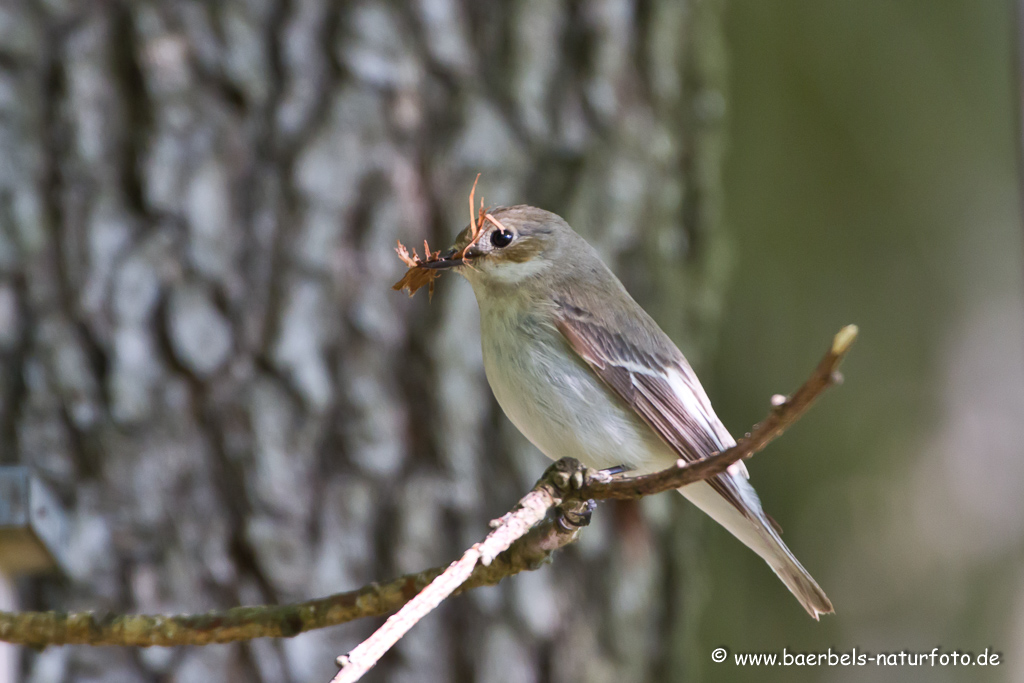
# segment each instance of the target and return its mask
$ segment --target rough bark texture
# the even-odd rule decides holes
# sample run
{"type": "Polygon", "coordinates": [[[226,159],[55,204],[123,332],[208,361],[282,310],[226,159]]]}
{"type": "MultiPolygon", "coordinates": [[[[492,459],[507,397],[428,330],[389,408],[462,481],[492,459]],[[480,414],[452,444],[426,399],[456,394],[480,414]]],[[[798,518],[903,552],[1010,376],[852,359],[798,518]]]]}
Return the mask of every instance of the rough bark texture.
{"type": "MultiPolygon", "coordinates": [[[[466,192],[477,171],[488,204],[530,202],[562,214],[606,255],[631,290],[698,364],[716,319],[726,260],[717,211],[724,86],[719,0],[556,2],[239,0],[9,1],[0,6],[0,461],[29,463],[61,493],[72,516],[67,581],[30,581],[21,588],[23,608],[171,612],[295,600],[339,591],[452,560],[530,486],[546,465],[496,409],[482,374],[475,303],[468,285],[445,277],[431,305],[389,290],[404,267],[390,250],[396,239],[446,244],[467,221],[466,192]]],[[[597,681],[682,679],[688,666],[686,650],[699,610],[693,531],[668,499],[655,499],[642,516],[626,504],[601,508],[578,546],[560,555],[555,566],[452,601],[406,637],[369,677],[371,681],[597,681]]],[[[181,650],[56,649],[24,655],[31,681],[312,681],[330,678],[334,660],[376,624],[354,624],[289,640],[181,650]]]]}

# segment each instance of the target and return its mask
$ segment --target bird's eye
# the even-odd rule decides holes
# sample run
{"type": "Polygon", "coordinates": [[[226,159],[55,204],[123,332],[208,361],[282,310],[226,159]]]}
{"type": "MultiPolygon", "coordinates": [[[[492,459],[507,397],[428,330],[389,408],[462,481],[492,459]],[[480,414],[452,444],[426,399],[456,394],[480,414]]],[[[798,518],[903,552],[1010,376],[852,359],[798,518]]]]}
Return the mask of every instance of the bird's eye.
{"type": "Polygon", "coordinates": [[[497,248],[503,248],[512,242],[514,236],[511,231],[503,230],[498,229],[492,233],[490,239],[492,245],[497,248]]]}

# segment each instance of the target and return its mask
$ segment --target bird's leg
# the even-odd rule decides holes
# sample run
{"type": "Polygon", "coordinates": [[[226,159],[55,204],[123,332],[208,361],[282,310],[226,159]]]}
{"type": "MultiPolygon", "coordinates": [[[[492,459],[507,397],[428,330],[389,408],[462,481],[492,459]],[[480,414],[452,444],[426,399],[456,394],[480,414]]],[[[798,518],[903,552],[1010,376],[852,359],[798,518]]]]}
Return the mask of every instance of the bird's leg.
{"type": "Polygon", "coordinates": [[[584,487],[587,482],[593,480],[595,476],[601,478],[600,473],[586,467],[575,458],[562,458],[551,465],[541,478],[558,491],[565,494],[563,502],[556,507],[553,513],[555,520],[563,530],[572,531],[589,524],[596,502],[592,500],[581,499],[572,495],[584,487]]]}
{"type": "MultiPolygon", "coordinates": [[[[593,499],[581,500],[577,499],[566,501],[556,509],[556,520],[562,528],[570,531],[575,528],[580,528],[589,524],[597,502],[593,499]]],[[[603,482],[611,481],[614,477],[631,469],[624,465],[620,465],[600,470],[594,470],[584,467],[583,476],[584,482],[598,481],[603,482]]]]}
{"type": "MultiPolygon", "coordinates": [[[[585,484],[592,482],[606,483],[618,475],[631,469],[624,464],[600,470],[590,469],[574,458],[563,458],[553,463],[545,472],[541,479],[560,492],[571,494],[583,488],[585,484]]],[[[575,498],[570,495],[554,511],[556,521],[562,528],[569,531],[588,525],[596,505],[595,500],[575,498]]]]}

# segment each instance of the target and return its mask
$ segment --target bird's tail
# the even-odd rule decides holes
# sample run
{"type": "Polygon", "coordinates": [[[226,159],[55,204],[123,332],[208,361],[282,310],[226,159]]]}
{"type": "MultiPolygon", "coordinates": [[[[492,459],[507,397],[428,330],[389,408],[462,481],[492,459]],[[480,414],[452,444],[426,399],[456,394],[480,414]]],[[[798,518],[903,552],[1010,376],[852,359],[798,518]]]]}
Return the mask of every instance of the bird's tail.
{"type": "Polygon", "coordinates": [[[723,497],[706,482],[699,482],[680,489],[681,493],[735,536],[762,557],[813,618],[818,619],[820,614],[831,613],[835,610],[824,592],[783,542],[774,524],[763,511],[756,493],[745,477],[737,473],[719,475],[732,477],[740,492],[748,510],[745,514],[723,497]]]}

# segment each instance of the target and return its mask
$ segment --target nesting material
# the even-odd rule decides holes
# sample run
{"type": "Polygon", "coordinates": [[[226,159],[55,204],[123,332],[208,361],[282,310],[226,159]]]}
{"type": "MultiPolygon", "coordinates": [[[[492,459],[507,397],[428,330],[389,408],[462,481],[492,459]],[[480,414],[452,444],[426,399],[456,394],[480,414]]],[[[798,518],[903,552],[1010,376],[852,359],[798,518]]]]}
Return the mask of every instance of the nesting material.
{"type": "Polygon", "coordinates": [[[504,231],[504,226],[486,209],[482,197],[478,210],[475,205],[475,191],[480,175],[479,173],[474,181],[469,197],[470,219],[469,240],[458,251],[444,259],[441,258],[440,251],[431,251],[428,242],[424,239],[424,258],[420,257],[414,247],[411,253],[399,240],[396,249],[397,256],[407,265],[408,270],[400,280],[391,287],[396,291],[407,290],[410,296],[424,286],[428,286],[428,294],[432,296],[434,288],[434,281],[442,274],[443,268],[431,268],[428,264],[446,260],[460,261],[464,258],[468,249],[477,243],[484,231],[485,224],[489,221],[504,231]]]}

